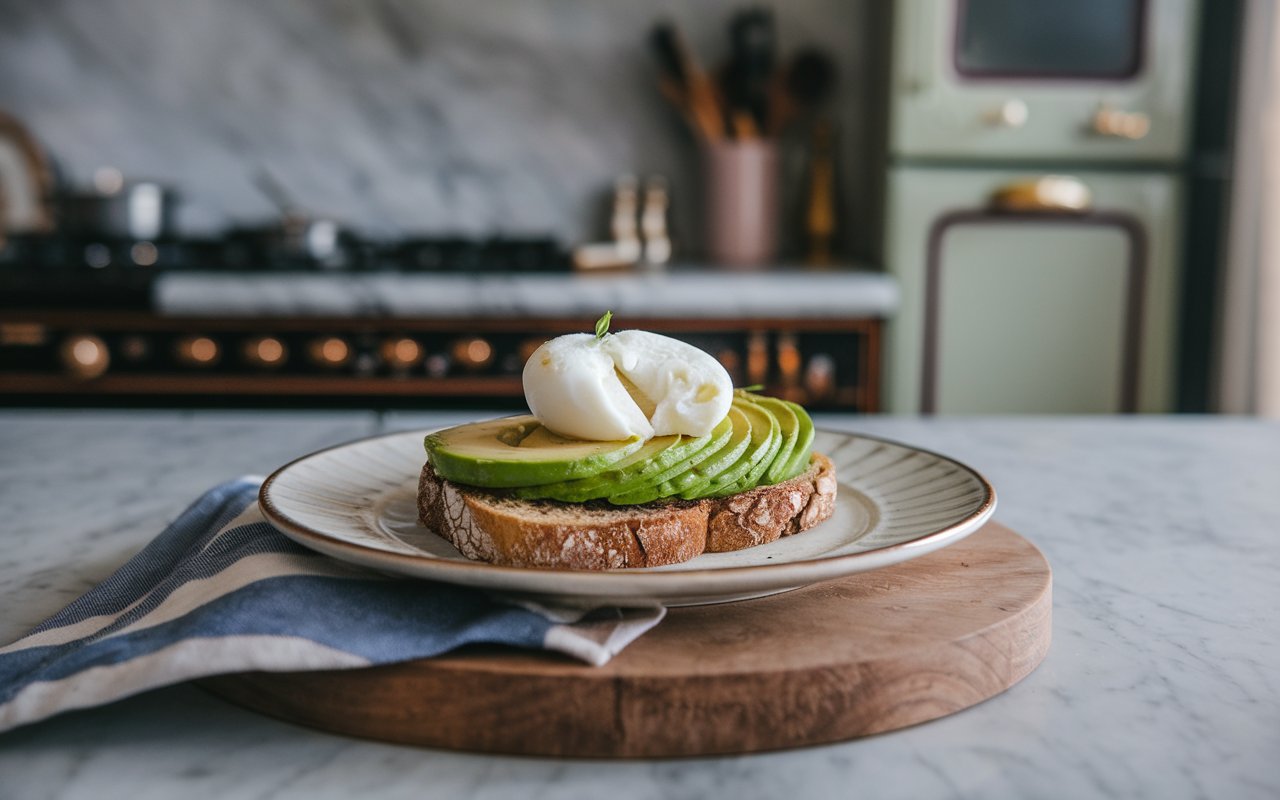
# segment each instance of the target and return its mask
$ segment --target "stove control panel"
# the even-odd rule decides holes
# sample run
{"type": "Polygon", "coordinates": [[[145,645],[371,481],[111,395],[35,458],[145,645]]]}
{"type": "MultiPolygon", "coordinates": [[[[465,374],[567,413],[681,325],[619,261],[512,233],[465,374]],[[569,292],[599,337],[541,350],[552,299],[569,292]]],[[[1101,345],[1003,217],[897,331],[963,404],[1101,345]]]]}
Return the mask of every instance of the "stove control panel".
{"type": "MultiPolygon", "coordinates": [[[[46,312],[9,312],[0,318],[0,401],[6,404],[143,405],[199,406],[238,404],[249,405],[401,407],[457,406],[461,402],[502,407],[522,406],[521,372],[531,352],[551,336],[591,329],[592,320],[475,320],[167,317],[140,311],[83,313],[61,310],[46,312]]],[[[737,385],[763,384],[772,393],[818,408],[873,412],[877,407],[878,320],[661,320],[634,320],[636,326],[677,336],[713,354],[723,363],[737,385]]]]}

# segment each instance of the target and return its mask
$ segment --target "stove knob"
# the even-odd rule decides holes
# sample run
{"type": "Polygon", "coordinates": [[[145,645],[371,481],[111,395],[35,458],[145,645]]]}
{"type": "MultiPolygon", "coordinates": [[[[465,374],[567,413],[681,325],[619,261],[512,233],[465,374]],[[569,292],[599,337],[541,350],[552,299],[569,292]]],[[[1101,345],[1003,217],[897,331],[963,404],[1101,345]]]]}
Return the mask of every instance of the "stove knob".
{"type": "Polygon", "coordinates": [[[376,373],[380,363],[379,357],[374,353],[366,351],[361,351],[355,357],[353,367],[353,372],[359,376],[370,376],[376,373]]]}
{"type": "Polygon", "coordinates": [[[531,358],[533,353],[543,344],[547,341],[547,337],[530,337],[521,341],[518,348],[519,359],[522,367],[531,358]]]}
{"type": "Polygon", "coordinates": [[[139,335],[129,335],[120,340],[118,350],[123,360],[136,363],[146,361],[151,356],[151,344],[145,336],[139,335]]]}
{"type": "Polygon", "coordinates": [[[256,367],[270,369],[281,367],[288,360],[288,347],[278,338],[271,336],[260,336],[248,340],[244,343],[243,356],[246,362],[256,367]]]}
{"type": "Polygon", "coordinates": [[[527,359],[522,361],[517,353],[509,353],[504,355],[498,368],[502,373],[510,375],[521,375],[527,359]]]}
{"type": "Polygon", "coordinates": [[[440,353],[436,353],[428,356],[425,360],[425,368],[428,376],[436,378],[444,377],[448,374],[450,366],[450,360],[448,356],[440,353]]]}
{"type": "Polygon", "coordinates": [[[777,362],[778,372],[784,384],[790,386],[799,384],[802,366],[802,360],[797,335],[790,333],[781,333],[777,339],[777,362]]]}
{"type": "Polygon", "coordinates": [[[469,371],[479,371],[489,366],[494,360],[494,354],[493,347],[483,338],[477,336],[456,340],[451,348],[454,362],[469,371]]]}
{"type": "Polygon", "coordinates": [[[112,258],[112,254],[110,249],[107,245],[99,243],[95,243],[85,246],[83,255],[84,261],[89,267],[96,269],[102,269],[111,265],[112,258]]]}
{"type": "Polygon", "coordinates": [[[391,370],[404,371],[412,369],[421,364],[425,356],[424,350],[420,343],[413,338],[405,337],[397,337],[384,341],[380,349],[381,358],[391,370]]]}
{"type": "Polygon", "coordinates": [[[807,393],[801,385],[802,359],[797,335],[791,333],[780,333],[777,339],[777,370],[780,382],[779,397],[802,404],[807,401],[807,393]]]}
{"type": "Polygon", "coordinates": [[[825,353],[817,353],[811,357],[805,369],[804,385],[813,400],[819,402],[830,402],[836,393],[836,362],[833,357],[825,353]]]}
{"type": "Polygon", "coordinates": [[[519,375],[535,351],[548,340],[547,337],[527,337],[519,342],[514,352],[508,353],[502,358],[500,368],[503,373],[519,375]]]}
{"type": "Polygon", "coordinates": [[[159,259],[159,251],[157,247],[154,243],[147,241],[142,241],[134,244],[130,249],[130,257],[133,263],[139,266],[149,267],[156,265],[159,259]]]}
{"type": "Polygon", "coordinates": [[[353,359],[353,350],[350,344],[343,338],[336,336],[315,338],[310,344],[308,351],[309,358],[315,365],[329,369],[338,369],[348,364],[353,359]]]}
{"type": "Polygon", "coordinates": [[[207,336],[199,335],[190,335],[179,338],[175,344],[174,352],[178,361],[185,365],[200,368],[205,368],[213,366],[219,361],[221,354],[221,349],[217,342],[207,336]]]}
{"type": "Polygon", "coordinates": [[[59,356],[66,371],[73,377],[81,379],[91,379],[102,375],[108,370],[110,363],[110,354],[106,344],[101,338],[90,334],[78,334],[67,337],[62,343],[59,349],[59,356]]]}

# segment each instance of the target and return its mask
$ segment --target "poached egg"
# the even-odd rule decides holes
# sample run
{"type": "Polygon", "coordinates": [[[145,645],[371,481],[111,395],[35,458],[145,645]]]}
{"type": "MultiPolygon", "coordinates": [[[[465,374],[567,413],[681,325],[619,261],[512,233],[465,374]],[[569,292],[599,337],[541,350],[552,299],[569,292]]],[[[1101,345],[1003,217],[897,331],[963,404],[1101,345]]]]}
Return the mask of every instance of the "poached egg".
{"type": "Polygon", "coordinates": [[[731,378],[725,368],[709,354],[677,339],[645,331],[627,330],[601,336],[584,333],[560,336],[541,345],[527,361],[523,371],[523,389],[531,412],[551,431],[570,438],[605,441],[679,434],[704,437],[728,414],[733,394],[731,378]]]}

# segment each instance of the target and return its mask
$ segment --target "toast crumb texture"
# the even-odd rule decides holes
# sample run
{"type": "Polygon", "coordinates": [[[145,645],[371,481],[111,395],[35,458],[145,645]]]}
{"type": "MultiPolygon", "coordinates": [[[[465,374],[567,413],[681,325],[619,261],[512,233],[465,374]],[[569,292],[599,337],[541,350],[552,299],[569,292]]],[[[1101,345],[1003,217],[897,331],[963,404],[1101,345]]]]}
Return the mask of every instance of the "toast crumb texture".
{"type": "Polygon", "coordinates": [[[727,552],[774,541],[781,537],[806,531],[832,515],[837,487],[834,466],[826,456],[814,453],[808,471],[783,483],[759,487],[728,497],[686,501],[666,501],[634,506],[612,506],[602,502],[583,504],[519,500],[498,492],[456,484],[436,476],[429,463],[422,470],[418,490],[419,521],[453,544],[466,558],[507,566],[592,570],[647,567],[684,562],[704,552],[727,552]]]}

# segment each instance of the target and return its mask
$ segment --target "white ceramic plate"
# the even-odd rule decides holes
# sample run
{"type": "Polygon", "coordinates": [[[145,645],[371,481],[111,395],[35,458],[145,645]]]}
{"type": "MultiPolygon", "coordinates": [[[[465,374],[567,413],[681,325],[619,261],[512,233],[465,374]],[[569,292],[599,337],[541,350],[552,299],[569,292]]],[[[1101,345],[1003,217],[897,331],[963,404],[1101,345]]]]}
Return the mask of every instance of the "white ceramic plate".
{"type": "Polygon", "coordinates": [[[422,431],[387,434],[335,447],[303,457],[277,470],[262,486],[259,503],[267,519],[285,535],[303,545],[342,560],[389,572],[573,605],[700,604],[758,597],[903,561],[934,551],[975,531],[992,515],[997,501],[992,486],[974,470],[947,457],[886,440],[819,430],[813,447],[833,459],[839,480],[834,516],[807,532],[737,552],[705,554],[684,563],[654,568],[598,572],[504,567],[471,561],[416,520],[416,483],[425,459],[422,431]]]}

